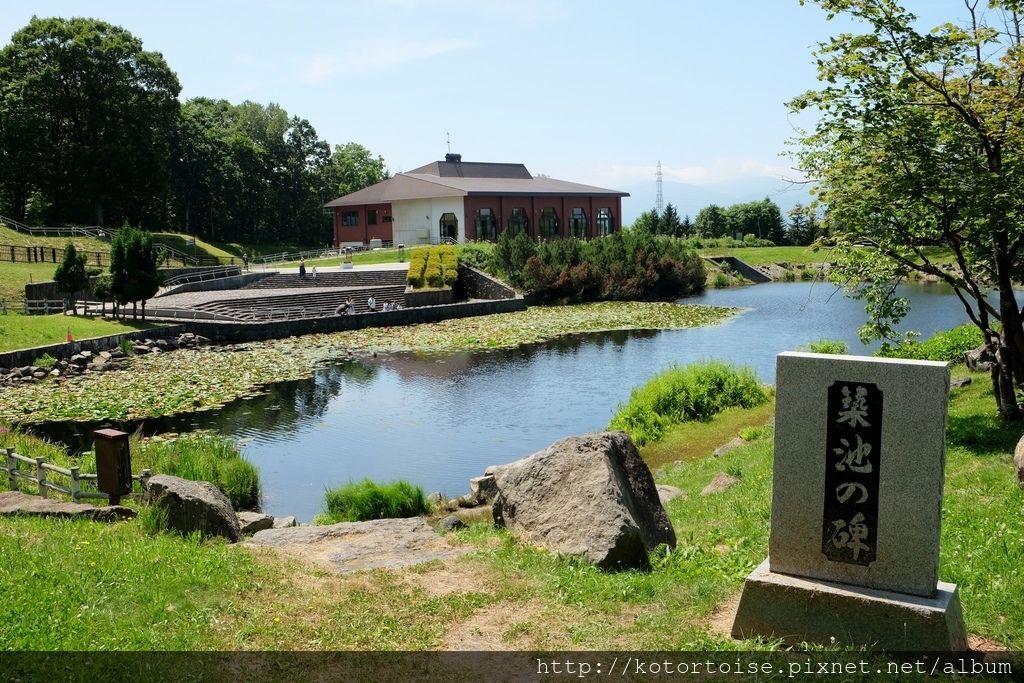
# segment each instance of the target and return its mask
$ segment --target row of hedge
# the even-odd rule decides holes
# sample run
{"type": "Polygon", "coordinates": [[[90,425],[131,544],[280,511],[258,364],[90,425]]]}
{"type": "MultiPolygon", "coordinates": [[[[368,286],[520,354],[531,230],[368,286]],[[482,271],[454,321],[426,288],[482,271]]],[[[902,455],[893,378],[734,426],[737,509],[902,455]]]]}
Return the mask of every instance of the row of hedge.
{"type": "Polygon", "coordinates": [[[458,260],[453,246],[442,245],[413,251],[409,261],[408,284],[415,289],[451,287],[456,281],[458,273],[458,260]]]}

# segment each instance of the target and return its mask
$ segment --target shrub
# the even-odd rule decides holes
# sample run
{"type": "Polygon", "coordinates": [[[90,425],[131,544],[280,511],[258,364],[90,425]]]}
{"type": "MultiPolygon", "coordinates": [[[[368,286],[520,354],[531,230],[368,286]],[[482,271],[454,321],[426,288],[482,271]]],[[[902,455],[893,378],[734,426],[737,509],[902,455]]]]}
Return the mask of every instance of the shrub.
{"type": "Polygon", "coordinates": [[[846,343],[838,340],[821,339],[807,343],[807,349],[813,353],[839,355],[845,354],[849,351],[846,343]]]}
{"type": "Polygon", "coordinates": [[[44,369],[52,369],[58,360],[48,353],[44,353],[44,354],[36,358],[33,363],[34,366],[44,369]]]}
{"type": "Polygon", "coordinates": [[[784,273],[784,282],[794,282],[796,279],[796,275],[794,271],[787,269],[784,273]]]}
{"type": "Polygon", "coordinates": [[[913,340],[903,342],[896,345],[885,345],[878,351],[877,355],[885,357],[935,361],[957,363],[964,363],[964,353],[983,344],[984,338],[980,330],[974,324],[966,324],[944,331],[940,331],[924,342],[913,340]]]}
{"type": "Polygon", "coordinates": [[[724,273],[720,272],[715,275],[714,286],[717,288],[723,288],[729,286],[729,277],[724,273]]]}
{"type": "Polygon", "coordinates": [[[815,279],[816,275],[812,269],[808,268],[804,268],[800,274],[800,279],[803,281],[811,281],[815,279]]]}
{"type": "Polygon", "coordinates": [[[491,269],[493,264],[492,254],[494,250],[485,244],[472,244],[467,244],[461,245],[457,251],[457,255],[460,260],[470,266],[482,270],[487,271],[491,269]]]}
{"type": "Polygon", "coordinates": [[[193,480],[211,482],[227,496],[235,509],[257,509],[260,502],[260,482],[257,468],[243,458],[236,445],[225,437],[206,435],[179,437],[172,441],[151,442],[132,447],[133,470],[150,469],[155,473],[167,474],[193,480]]]}
{"type": "Polygon", "coordinates": [[[738,406],[748,408],[765,403],[769,397],[750,367],[738,367],[717,360],[680,367],[673,366],[650,380],[643,386],[632,390],[629,401],[619,407],[608,428],[628,432],[638,446],[660,440],[672,425],[688,421],[709,419],[726,407],[738,406]]]}
{"type": "Polygon", "coordinates": [[[379,484],[369,479],[359,482],[354,482],[328,490],[325,495],[325,511],[316,517],[316,524],[330,524],[349,521],[364,521],[376,519],[412,517],[427,512],[427,503],[422,488],[401,480],[383,484],[379,484]]]}

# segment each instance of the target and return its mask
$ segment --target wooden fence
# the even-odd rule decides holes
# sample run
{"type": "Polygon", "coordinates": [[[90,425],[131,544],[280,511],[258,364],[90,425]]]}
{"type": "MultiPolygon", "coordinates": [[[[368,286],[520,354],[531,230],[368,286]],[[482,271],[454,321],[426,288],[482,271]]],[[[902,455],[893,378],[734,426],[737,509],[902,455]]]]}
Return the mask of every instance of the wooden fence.
{"type": "MultiPolygon", "coordinates": [[[[60,263],[63,257],[64,249],[56,247],[34,246],[0,245],[0,261],[32,263],[60,263]]],[[[85,257],[87,266],[105,267],[110,265],[110,256],[108,252],[78,250],[78,254],[85,257]]]]}
{"type": "MultiPolygon", "coordinates": [[[[78,467],[65,468],[49,463],[43,457],[31,458],[14,453],[14,448],[6,448],[6,465],[0,468],[0,473],[6,472],[10,490],[14,491],[19,490],[17,482],[21,479],[36,484],[38,496],[48,498],[51,491],[62,493],[71,497],[76,502],[85,499],[109,499],[107,494],[96,490],[97,474],[81,473],[78,467]],[[64,476],[68,481],[65,487],[52,481],[50,475],[64,476]]],[[[137,481],[140,485],[139,490],[132,492],[131,497],[142,498],[142,490],[151,475],[150,469],[144,469],[141,473],[132,475],[133,485],[137,481]]]]}

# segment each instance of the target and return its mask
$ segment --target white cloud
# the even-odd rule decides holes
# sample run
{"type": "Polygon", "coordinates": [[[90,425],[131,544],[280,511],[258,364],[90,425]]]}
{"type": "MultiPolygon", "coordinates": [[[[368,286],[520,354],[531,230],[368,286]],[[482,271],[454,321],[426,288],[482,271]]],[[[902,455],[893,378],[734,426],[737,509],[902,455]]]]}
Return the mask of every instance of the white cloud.
{"type": "Polygon", "coordinates": [[[345,54],[317,53],[300,67],[298,78],[304,83],[314,85],[336,78],[346,78],[384,70],[405,63],[426,59],[450,52],[473,48],[476,44],[471,41],[452,39],[419,41],[384,41],[372,44],[351,44],[345,48],[345,54]],[[387,48],[380,48],[383,43],[387,48]]]}

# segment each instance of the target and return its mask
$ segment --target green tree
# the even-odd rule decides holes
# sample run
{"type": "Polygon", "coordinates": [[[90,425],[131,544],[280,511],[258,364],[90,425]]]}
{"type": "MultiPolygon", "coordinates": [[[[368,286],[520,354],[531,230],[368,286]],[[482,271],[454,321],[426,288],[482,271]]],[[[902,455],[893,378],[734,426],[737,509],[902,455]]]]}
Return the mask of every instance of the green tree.
{"type": "Polygon", "coordinates": [[[125,225],[114,237],[111,249],[111,282],[110,291],[115,303],[123,307],[129,302],[133,302],[133,318],[137,318],[137,303],[142,300],[143,316],[145,320],[145,302],[157,293],[162,280],[159,270],[159,255],[149,233],[125,225]]]}
{"type": "Polygon", "coordinates": [[[93,295],[101,301],[101,315],[105,315],[105,306],[106,302],[111,300],[112,296],[112,288],[113,280],[110,273],[104,273],[97,276],[93,284],[93,295]]]}
{"type": "Polygon", "coordinates": [[[816,213],[812,207],[797,204],[788,213],[789,221],[786,240],[793,245],[807,246],[811,244],[822,235],[816,213]]]}
{"type": "Polygon", "coordinates": [[[657,233],[665,235],[678,237],[682,236],[683,232],[682,224],[677,211],[673,204],[669,203],[665,207],[657,233]]]}
{"type": "Polygon", "coordinates": [[[358,143],[350,142],[343,145],[336,145],[322,173],[327,201],[359,190],[387,179],[389,175],[382,156],[374,157],[368,149],[358,143]]]}
{"type": "Polygon", "coordinates": [[[720,237],[729,236],[730,224],[725,212],[722,208],[713,204],[704,208],[699,211],[695,220],[695,229],[698,235],[712,237],[720,237]]]}
{"type": "Polygon", "coordinates": [[[524,275],[527,261],[537,253],[537,246],[524,229],[507,229],[500,235],[493,252],[494,262],[498,270],[506,274],[510,282],[517,287],[523,287],[525,282],[524,275]]]}
{"type": "Polygon", "coordinates": [[[160,54],[143,50],[141,41],[122,28],[92,18],[33,18],[0,52],[0,156],[0,181],[6,206],[18,216],[24,216],[31,196],[38,194],[49,222],[107,222],[125,218],[160,220],[169,183],[169,150],[178,104],[179,82],[160,54]]]}
{"type": "Polygon", "coordinates": [[[695,227],[688,214],[684,216],[682,221],[681,226],[682,235],[686,237],[692,236],[695,232],[695,227]]]}
{"type": "Polygon", "coordinates": [[[86,257],[77,253],[74,243],[68,243],[64,250],[62,262],[57,267],[54,275],[54,279],[58,291],[67,295],[70,309],[73,311],[75,307],[75,294],[89,287],[89,279],[86,269],[86,257]]]}
{"type": "Polygon", "coordinates": [[[651,234],[659,234],[661,223],[661,218],[657,209],[653,208],[652,209],[641,213],[634,221],[631,227],[632,230],[645,231],[651,234]]]}
{"type": "Polygon", "coordinates": [[[867,26],[865,34],[843,33],[820,45],[816,55],[822,87],[793,99],[793,110],[816,109],[820,114],[815,130],[802,137],[798,158],[808,178],[817,183],[818,200],[828,208],[824,219],[843,256],[834,275],[865,300],[870,322],[860,330],[864,338],[896,338],[893,327],[907,311],[907,302],[895,296],[895,284],[911,271],[932,275],[951,286],[972,322],[980,329],[995,360],[991,374],[998,410],[1003,419],[1021,419],[1022,411],[1016,391],[1024,389],[1024,318],[1012,285],[1024,275],[1024,103],[1024,50],[1021,45],[1023,4],[1015,0],[991,0],[987,14],[978,10],[978,1],[967,2],[965,21],[947,23],[928,33],[917,29],[917,18],[893,0],[815,0],[829,16],[847,15],[867,26]],[[957,268],[948,271],[935,261],[934,247],[943,247],[952,255],[957,268]],[[997,291],[993,302],[987,298],[990,284],[997,291]]]}

